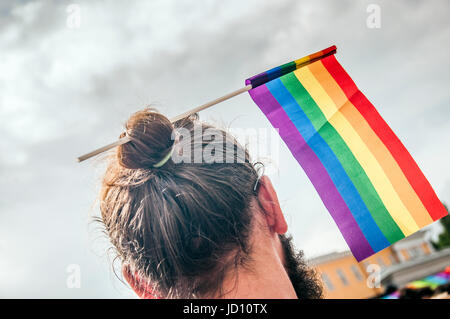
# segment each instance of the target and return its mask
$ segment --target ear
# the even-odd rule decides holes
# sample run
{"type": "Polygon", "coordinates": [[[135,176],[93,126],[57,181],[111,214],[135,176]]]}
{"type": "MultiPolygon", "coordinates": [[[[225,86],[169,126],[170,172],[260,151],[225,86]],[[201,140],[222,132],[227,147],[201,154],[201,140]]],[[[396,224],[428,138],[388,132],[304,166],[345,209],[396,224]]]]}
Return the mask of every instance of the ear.
{"type": "Polygon", "coordinates": [[[259,181],[258,199],[265,213],[267,223],[271,230],[278,234],[283,234],[287,232],[287,224],[279,204],[278,198],[274,188],[270,180],[267,176],[262,176],[259,181]]]}
{"type": "Polygon", "coordinates": [[[122,269],[122,273],[124,278],[128,283],[134,292],[141,298],[142,298],[143,290],[141,286],[139,285],[139,281],[133,275],[130,270],[129,267],[125,266],[123,266],[122,269]]]}
{"type": "Polygon", "coordinates": [[[145,283],[140,280],[139,279],[136,275],[132,274],[129,267],[125,266],[122,267],[122,272],[123,276],[128,283],[132,289],[138,296],[139,297],[143,299],[159,299],[159,297],[150,290],[145,283]]]}

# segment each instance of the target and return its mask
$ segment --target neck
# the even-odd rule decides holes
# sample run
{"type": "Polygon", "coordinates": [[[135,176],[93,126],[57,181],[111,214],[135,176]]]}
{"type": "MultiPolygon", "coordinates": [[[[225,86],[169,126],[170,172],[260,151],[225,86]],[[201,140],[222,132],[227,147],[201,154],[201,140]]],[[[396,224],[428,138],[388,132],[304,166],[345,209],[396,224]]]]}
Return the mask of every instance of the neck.
{"type": "Polygon", "coordinates": [[[276,234],[270,238],[262,234],[263,238],[255,238],[250,264],[245,267],[240,267],[231,275],[226,277],[223,284],[223,293],[222,298],[228,299],[232,298],[239,299],[296,299],[297,296],[287,273],[283,265],[283,256],[281,244],[276,234]]]}

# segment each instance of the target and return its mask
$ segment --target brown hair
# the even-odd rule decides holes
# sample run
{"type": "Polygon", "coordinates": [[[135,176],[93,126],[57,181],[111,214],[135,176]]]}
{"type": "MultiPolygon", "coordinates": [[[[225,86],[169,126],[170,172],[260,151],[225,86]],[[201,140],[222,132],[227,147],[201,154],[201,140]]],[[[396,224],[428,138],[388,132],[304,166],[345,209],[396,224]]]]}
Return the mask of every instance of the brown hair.
{"type": "Polygon", "coordinates": [[[248,261],[250,250],[248,238],[252,224],[251,205],[256,197],[257,171],[250,161],[249,154],[226,131],[215,129],[224,139],[206,138],[205,130],[213,127],[199,122],[197,116],[192,116],[172,124],[167,118],[151,109],[145,109],[132,115],[126,124],[126,133],[132,140],[118,147],[117,151],[111,158],[102,183],[100,207],[103,223],[120,259],[128,271],[151,286],[151,291],[165,298],[190,298],[212,296],[223,293],[221,287],[224,278],[228,271],[239,265],[245,265],[248,261]],[[224,159],[219,161],[195,163],[188,161],[177,163],[171,157],[162,167],[153,167],[171,152],[179,156],[187,145],[194,155],[197,148],[203,150],[211,143],[215,143],[214,158],[224,159]],[[189,131],[192,138],[174,139],[174,133],[179,127],[189,131]],[[229,160],[231,145],[233,162],[229,160]],[[194,136],[200,127],[200,136],[194,136]]]}

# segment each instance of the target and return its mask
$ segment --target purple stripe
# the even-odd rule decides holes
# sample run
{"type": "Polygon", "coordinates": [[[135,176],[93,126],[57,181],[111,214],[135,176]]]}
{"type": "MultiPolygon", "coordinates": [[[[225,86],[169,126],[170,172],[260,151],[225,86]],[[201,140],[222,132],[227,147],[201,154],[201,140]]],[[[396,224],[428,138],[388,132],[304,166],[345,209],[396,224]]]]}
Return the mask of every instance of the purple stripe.
{"type": "Polygon", "coordinates": [[[331,179],[328,173],[317,156],[309,146],[289,118],[286,113],[264,84],[249,91],[250,95],[254,101],[260,108],[274,127],[279,129],[279,134],[304,170],[316,189],[324,204],[329,211],[356,259],[359,261],[373,254],[374,252],[355,220],[352,214],[331,179]]]}

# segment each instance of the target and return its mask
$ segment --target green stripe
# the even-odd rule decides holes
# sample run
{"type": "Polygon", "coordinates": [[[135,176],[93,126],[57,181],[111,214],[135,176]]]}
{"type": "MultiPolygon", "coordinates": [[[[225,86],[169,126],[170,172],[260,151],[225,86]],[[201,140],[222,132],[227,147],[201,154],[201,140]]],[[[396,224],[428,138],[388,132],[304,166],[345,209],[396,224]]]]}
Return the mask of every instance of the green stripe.
{"type": "Polygon", "coordinates": [[[390,243],[393,243],[405,237],[403,233],[387,210],[378,194],[358,161],[348,146],[332,125],[329,123],[319,107],[297,78],[293,72],[280,78],[283,84],[301,107],[317,131],[329,146],[338,158],[347,174],[350,178],[371,214],[375,222],[390,243]]]}
{"type": "Polygon", "coordinates": [[[280,66],[280,69],[284,70],[282,71],[285,72],[291,70],[296,70],[296,64],[293,60],[292,62],[289,62],[280,66]]]}

